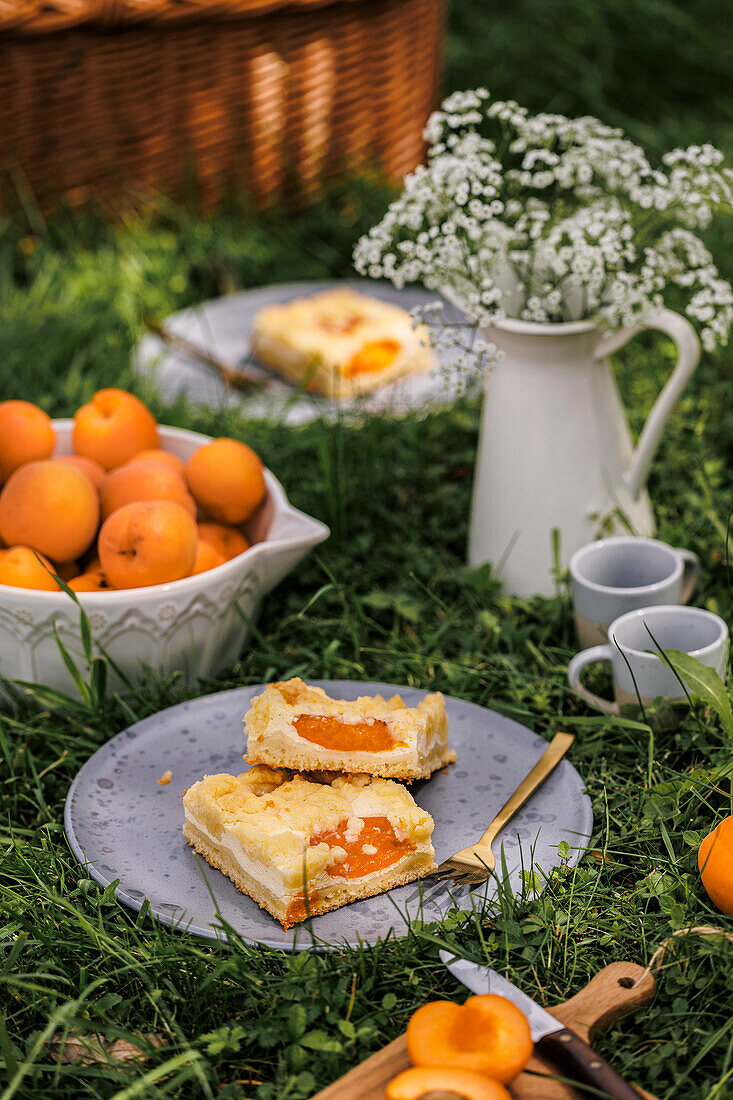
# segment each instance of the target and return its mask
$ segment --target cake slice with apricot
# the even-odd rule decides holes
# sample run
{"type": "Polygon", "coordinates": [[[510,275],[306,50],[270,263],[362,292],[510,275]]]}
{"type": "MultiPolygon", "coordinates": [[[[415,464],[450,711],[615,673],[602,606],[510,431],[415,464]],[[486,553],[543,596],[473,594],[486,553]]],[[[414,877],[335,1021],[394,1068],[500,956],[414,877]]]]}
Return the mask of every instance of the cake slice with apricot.
{"type": "Polygon", "coordinates": [[[435,364],[425,325],[415,326],[409,313],[397,305],[363,294],[345,286],[263,308],[255,319],[252,347],[259,360],[297,385],[332,398],[352,398],[393,382],[404,376],[431,369],[435,364]]]}
{"type": "Polygon", "coordinates": [[[380,695],[360,697],[352,701],[332,698],[320,687],[308,685],[298,677],[268,685],[260,695],[254,698],[245,717],[246,759],[250,764],[257,763],[303,771],[325,771],[368,774],[403,780],[426,778],[434,771],[456,759],[448,746],[448,724],[443,695],[438,692],[429,694],[416,706],[408,707],[398,694],[387,700],[380,695]]]}
{"type": "Polygon", "coordinates": [[[320,777],[295,774],[287,770],[256,766],[237,776],[222,774],[207,776],[190,786],[183,796],[185,813],[184,836],[194,849],[283,925],[286,929],[306,919],[416,880],[436,868],[431,838],[434,822],[400,783],[363,776],[320,777]]]}

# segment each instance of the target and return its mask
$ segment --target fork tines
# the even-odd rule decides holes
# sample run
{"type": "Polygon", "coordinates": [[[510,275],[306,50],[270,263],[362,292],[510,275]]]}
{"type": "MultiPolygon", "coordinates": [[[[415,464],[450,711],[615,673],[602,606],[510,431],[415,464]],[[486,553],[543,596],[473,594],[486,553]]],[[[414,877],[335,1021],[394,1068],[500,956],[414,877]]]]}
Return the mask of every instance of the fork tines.
{"type": "Polygon", "coordinates": [[[439,865],[437,869],[421,879],[422,882],[430,881],[438,882],[450,879],[457,885],[478,885],[486,881],[490,873],[487,868],[472,867],[466,864],[449,859],[439,865]]]}

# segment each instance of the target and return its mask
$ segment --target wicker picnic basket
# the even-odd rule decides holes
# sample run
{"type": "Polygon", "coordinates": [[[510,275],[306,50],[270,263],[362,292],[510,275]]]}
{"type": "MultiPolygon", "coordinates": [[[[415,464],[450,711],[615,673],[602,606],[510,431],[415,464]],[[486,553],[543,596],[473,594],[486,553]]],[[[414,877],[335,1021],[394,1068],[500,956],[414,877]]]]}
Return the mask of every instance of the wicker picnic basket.
{"type": "Polygon", "coordinates": [[[260,206],[302,193],[312,198],[326,177],[377,162],[391,178],[400,178],[420,161],[422,150],[421,131],[437,96],[443,23],[442,0],[0,0],[0,192],[31,193],[42,207],[61,197],[74,201],[158,190],[179,197],[194,193],[210,206],[229,192],[250,193],[260,206]]]}

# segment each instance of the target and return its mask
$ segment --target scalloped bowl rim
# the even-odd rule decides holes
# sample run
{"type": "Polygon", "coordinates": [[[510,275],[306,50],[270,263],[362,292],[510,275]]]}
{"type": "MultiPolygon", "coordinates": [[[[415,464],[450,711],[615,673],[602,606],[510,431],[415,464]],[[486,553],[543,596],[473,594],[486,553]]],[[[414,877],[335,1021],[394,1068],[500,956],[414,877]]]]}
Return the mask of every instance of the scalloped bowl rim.
{"type": "MultiPolygon", "coordinates": [[[[235,576],[242,568],[271,549],[313,546],[326,539],[330,533],[329,528],[319,520],[296,508],[291,504],[281,483],[268,468],[263,469],[269,498],[273,505],[275,517],[287,514],[306,520],[312,528],[311,532],[299,537],[265,539],[251,545],[249,549],[229,560],[205,572],[162,584],[96,593],[92,592],[74,593],[82,605],[102,608],[129,601],[133,594],[136,603],[165,593],[184,594],[206,586],[210,580],[220,580],[230,575],[235,576]]],[[[0,596],[46,603],[50,608],[54,602],[63,608],[68,608],[69,597],[64,591],[52,592],[8,585],[0,583],[0,596]]],[[[200,447],[216,438],[195,431],[158,424],[161,435],[161,449],[166,449],[165,444],[170,438],[184,443],[197,443],[200,447]]],[[[74,421],[70,417],[52,420],[55,431],[71,429],[74,421]]]]}

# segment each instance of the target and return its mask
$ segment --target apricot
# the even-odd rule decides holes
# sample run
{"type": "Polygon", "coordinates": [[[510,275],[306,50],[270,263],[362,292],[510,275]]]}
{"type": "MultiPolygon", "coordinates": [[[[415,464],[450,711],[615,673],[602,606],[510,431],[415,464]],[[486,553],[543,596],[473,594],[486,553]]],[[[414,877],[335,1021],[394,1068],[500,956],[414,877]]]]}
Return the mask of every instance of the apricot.
{"type": "Polygon", "coordinates": [[[53,563],[53,570],[55,574],[67,583],[72,579],[79,575],[79,563],[74,561],[63,563],[53,563]]]}
{"type": "Polygon", "coordinates": [[[79,455],[60,455],[54,457],[53,461],[65,464],[69,464],[76,467],[86,474],[96,490],[98,488],[106,476],[107,472],[103,466],[95,460],[79,455]]]}
{"type": "Polygon", "coordinates": [[[733,816],[729,816],[720,822],[716,828],[702,840],[698,854],[698,863],[704,888],[713,902],[724,914],[733,915],[733,816]]]}
{"type": "Polygon", "coordinates": [[[459,1097],[465,1100],[511,1100],[510,1094],[502,1084],[478,1073],[453,1067],[421,1067],[412,1068],[402,1072],[387,1085],[385,1092],[385,1100],[418,1100],[432,1096],[459,1097]]]}
{"type": "Polygon", "coordinates": [[[0,551],[0,584],[16,587],[48,591],[59,591],[59,587],[51,574],[55,572],[54,567],[46,557],[25,546],[19,545],[0,551]]]}
{"type": "Polygon", "coordinates": [[[159,440],[157,424],[151,412],[137,397],[121,389],[109,388],[96,392],[90,401],[75,413],[72,440],[74,453],[93,459],[109,470],[125,462],[141,451],[159,448],[159,440]]]}
{"type": "Polygon", "coordinates": [[[481,1073],[505,1084],[511,1082],[522,1070],[532,1054],[533,1046],[529,1024],[523,1013],[506,998],[492,994],[469,997],[463,1006],[445,1001],[430,1002],[417,1010],[410,1019],[407,1029],[407,1046],[411,1061],[417,1066],[438,1066],[459,1068],[481,1073]]]}
{"type": "Polygon", "coordinates": [[[26,545],[57,562],[67,562],[81,557],[89,547],[95,535],[99,520],[99,498],[88,477],[74,466],[48,460],[24,464],[11,475],[0,494],[0,534],[7,545],[26,545]]]}
{"type": "Polygon", "coordinates": [[[101,528],[98,540],[98,549],[102,570],[114,588],[145,587],[177,580],[189,575],[194,566],[197,548],[197,534],[195,522],[183,506],[175,502],[159,500],[126,504],[110,515],[101,528]]]}
{"type": "Polygon", "coordinates": [[[75,577],[67,583],[74,592],[80,593],[89,592],[99,592],[114,591],[113,587],[104,573],[101,569],[93,569],[75,577]]]}
{"type": "Polygon", "coordinates": [[[42,410],[32,403],[20,400],[8,400],[0,403],[0,484],[18,468],[26,462],[48,459],[52,454],[56,443],[56,438],[51,419],[42,410]]]}
{"type": "Polygon", "coordinates": [[[193,569],[191,575],[196,575],[207,571],[215,567],[224,563],[226,559],[210,544],[199,539],[197,545],[197,551],[193,569]]]}
{"type": "Polygon", "coordinates": [[[186,475],[191,492],[201,508],[217,522],[229,525],[240,524],[249,518],[264,499],[266,491],[262,462],[254,451],[245,444],[229,438],[219,438],[199,448],[186,463],[186,475]]]}
{"type": "Polygon", "coordinates": [[[164,463],[181,476],[185,480],[185,464],[183,460],[169,452],[159,448],[144,450],[134,455],[132,458],[128,459],[124,465],[134,462],[146,461],[154,459],[164,463]]]}
{"type": "Polygon", "coordinates": [[[236,528],[217,523],[203,522],[198,524],[198,532],[199,540],[208,543],[222,556],[223,560],[228,561],[249,549],[250,544],[243,534],[236,528]]]}
{"type": "Polygon", "coordinates": [[[184,507],[193,518],[196,514],[196,506],[193,498],[188,491],[184,479],[166,464],[155,459],[142,462],[135,461],[123,465],[107,474],[100,487],[101,512],[103,521],[117,509],[127,504],[140,501],[163,500],[173,501],[184,507]]]}

